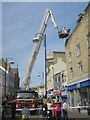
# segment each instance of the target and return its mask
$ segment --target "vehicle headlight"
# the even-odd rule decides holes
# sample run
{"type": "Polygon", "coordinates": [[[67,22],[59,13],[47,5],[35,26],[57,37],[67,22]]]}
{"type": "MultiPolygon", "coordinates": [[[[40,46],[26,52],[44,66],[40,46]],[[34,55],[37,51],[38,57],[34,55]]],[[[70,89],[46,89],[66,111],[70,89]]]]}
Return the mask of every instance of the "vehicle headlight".
{"type": "Polygon", "coordinates": [[[32,105],[33,109],[35,106],[36,105],[32,105]]]}
{"type": "Polygon", "coordinates": [[[16,108],[18,108],[18,105],[16,103],[16,108]]]}

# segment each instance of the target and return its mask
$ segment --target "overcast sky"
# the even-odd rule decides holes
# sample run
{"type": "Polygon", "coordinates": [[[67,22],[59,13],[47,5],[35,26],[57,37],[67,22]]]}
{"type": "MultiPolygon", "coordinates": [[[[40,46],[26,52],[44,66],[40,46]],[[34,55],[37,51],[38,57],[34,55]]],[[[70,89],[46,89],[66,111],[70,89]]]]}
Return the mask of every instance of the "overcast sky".
{"type": "MultiPolygon", "coordinates": [[[[19,68],[20,82],[20,87],[22,84],[23,78],[28,64],[29,62],[34,44],[32,41],[35,36],[39,31],[40,26],[42,22],[45,11],[48,7],[52,12],[53,14],[57,24],[59,28],[66,26],[67,27],[71,28],[71,32],[72,32],[76,25],[76,20],[78,19],[78,15],[80,12],[84,12],[84,10],[86,7],[88,3],[89,2],[3,2],[2,5],[2,56],[5,60],[5,58],[12,57],[15,63],[12,67],[16,67],[18,63],[19,68]]],[[[59,40],[57,31],[54,27],[54,26],[49,18],[47,27],[45,33],[46,33],[47,47],[47,54],[54,51],[64,52],[65,50],[65,39],[60,39],[59,40]]],[[[31,75],[31,79],[32,83],[31,82],[30,86],[37,86],[41,85],[42,79],[42,77],[39,77],[37,76],[39,72],[43,73],[44,71],[44,49],[43,42],[42,42],[36,61],[31,75]]]]}

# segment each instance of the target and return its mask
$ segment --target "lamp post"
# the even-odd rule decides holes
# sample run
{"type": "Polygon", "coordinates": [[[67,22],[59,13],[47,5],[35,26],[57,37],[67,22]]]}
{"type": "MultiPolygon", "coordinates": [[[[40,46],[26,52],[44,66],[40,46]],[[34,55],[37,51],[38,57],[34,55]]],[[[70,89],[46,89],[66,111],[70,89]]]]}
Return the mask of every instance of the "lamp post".
{"type": "Polygon", "coordinates": [[[39,42],[39,38],[36,36],[40,34],[42,36],[40,36],[43,40],[43,34],[41,33],[37,33],[34,38],[33,41],[35,43],[39,42]]]}
{"type": "Polygon", "coordinates": [[[7,67],[7,63],[8,59],[11,59],[10,64],[14,64],[14,62],[12,58],[11,57],[7,57],[9,58],[6,58],[5,65],[5,98],[6,96],[6,90],[7,86],[6,83],[7,79],[6,75],[7,67]]]}
{"type": "Polygon", "coordinates": [[[47,67],[46,54],[46,33],[44,37],[44,41],[45,53],[45,88],[46,100],[47,98],[47,67]]]}
{"type": "Polygon", "coordinates": [[[53,89],[55,85],[54,76],[54,68],[52,66],[52,75],[53,85],[53,89]]]}
{"type": "Polygon", "coordinates": [[[40,34],[41,39],[44,39],[44,43],[45,51],[45,87],[46,99],[47,97],[47,77],[46,72],[47,74],[47,68],[46,55],[46,33],[44,36],[42,33],[38,33],[34,36],[36,37],[33,39],[34,44],[35,43],[39,42],[39,38],[36,36],[40,34]]]}

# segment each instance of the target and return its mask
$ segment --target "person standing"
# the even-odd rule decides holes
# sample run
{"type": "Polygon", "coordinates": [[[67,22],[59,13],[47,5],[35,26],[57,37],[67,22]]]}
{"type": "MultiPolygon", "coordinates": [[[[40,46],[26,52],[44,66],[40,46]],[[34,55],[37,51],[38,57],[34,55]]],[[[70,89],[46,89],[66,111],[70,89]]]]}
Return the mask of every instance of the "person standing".
{"type": "Polygon", "coordinates": [[[54,105],[52,105],[50,100],[48,101],[47,102],[48,114],[49,116],[47,117],[51,119],[49,120],[52,120],[52,109],[50,108],[54,105]]]}
{"type": "Polygon", "coordinates": [[[66,117],[66,120],[68,120],[68,103],[67,105],[66,100],[64,100],[63,103],[63,116],[64,120],[65,120],[66,117]]]}
{"type": "Polygon", "coordinates": [[[47,115],[47,104],[46,100],[44,100],[44,104],[42,106],[43,116],[46,117],[47,115]]]}
{"type": "Polygon", "coordinates": [[[80,105],[79,100],[77,104],[78,108],[78,113],[81,113],[80,109],[80,105]]]}
{"type": "Polygon", "coordinates": [[[90,100],[88,100],[87,106],[88,116],[90,119],[90,100]]]}
{"type": "Polygon", "coordinates": [[[2,118],[4,118],[5,111],[6,109],[6,105],[7,101],[6,103],[6,97],[5,97],[2,102],[2,118]]]}
{"type": "Polygon", "coordinates": [[[24,116],[24,120],[30,120],[30,111],[28,107],[27,109],[27,104],[25,104],[25,106],[22,110],[22,116],[24,116]]]}
{"type": "Polygon", "coordinates": [[[56,107],[57,115],[57,120],[61,120],[61,102],[59,102],[56,107]]]}
{"type": "Polygon", "coordinates": [[[16,102],[17,101],[13,100],[12,107],[12,118],[15,118],[16,112],[16,102]]]}

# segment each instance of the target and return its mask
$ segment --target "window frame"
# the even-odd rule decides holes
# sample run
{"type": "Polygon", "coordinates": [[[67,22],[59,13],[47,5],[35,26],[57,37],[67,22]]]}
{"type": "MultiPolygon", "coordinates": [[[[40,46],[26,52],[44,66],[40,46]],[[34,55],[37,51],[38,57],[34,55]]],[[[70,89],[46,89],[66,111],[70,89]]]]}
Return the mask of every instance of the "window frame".
{"type": "Polygon", "coordinates": [[[90,48],[90,33],[87,34],[89,35],[86,35],[87,44],[87,48],[90,48]]]}
{"type": "Polygon", "coordinates": [[[78,71],[80,77],[83,73],[82,65],[82,61],[79,61],[78,64],[78,71]]]}
{"type": "Polygon", "coordinates": [[[62,73],[62,82],[64,82],[64,73],[62,73]]]}
{"type": "Polygon", "coordinates": [[[73,62],[72,61],[72,55],[70,51],[69,53],[69,63],[73,62]]]}
{"type": "Polygon", "coordinates": [[[73,79],[73,67],[70,67],[70,79],[73,79]]]}
{"type": "Polygon", "coordinates": [[[55,83],[57,83],[57,77],[55,77],[55,83]]]}
{"type": "Polygon", "coordinates": [[[77,49],[77,57],[81,55],[80,44],[78,43],[76,47],[77,49]]]}
{"type": "Polygon", "coordinates": [[[60,84],[60,76],[58,76],[58,81],[60,84]]]}

